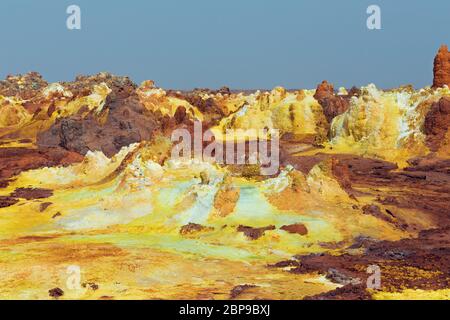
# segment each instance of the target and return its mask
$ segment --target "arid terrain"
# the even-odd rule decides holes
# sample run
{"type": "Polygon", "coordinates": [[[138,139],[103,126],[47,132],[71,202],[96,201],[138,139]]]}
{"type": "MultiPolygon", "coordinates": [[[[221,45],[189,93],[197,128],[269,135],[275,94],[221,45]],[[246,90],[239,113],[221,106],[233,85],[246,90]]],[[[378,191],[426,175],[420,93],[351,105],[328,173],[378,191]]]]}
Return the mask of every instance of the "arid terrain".
{"type": "MultiPolygon", "coordinates": [[[[434,85],[419,90],[408,86],[383,90],[372,84],[358,88],[336,88],[325,80],[315,89],[251,91],[198,89],[190,91],[163,90],[150,80],[136,86],[129,78],[103,73],[91,76],[79,76],[72,82],[48,83],[36,72],[9,77],[0,82],[0,299],[450,299],[450,52],[443,45],[434,60],[434,85]],[[279,131],[279,168],[275,174],[262,175],[258,164],[219,164],[195,158],[173,159],[171,133],[180,128],[193,133],[196,122],[214,134],[215,140],[228,143],[227,129],[279,131]],[[80,287],[73,288],[68,283],[73,265],[80,268],[80,287]],[[380,272],[380,287],[366,286],[374,265],[380,272]]],[[[255,137],[237,137],[232,141],[245,146],[255,137]]]]}

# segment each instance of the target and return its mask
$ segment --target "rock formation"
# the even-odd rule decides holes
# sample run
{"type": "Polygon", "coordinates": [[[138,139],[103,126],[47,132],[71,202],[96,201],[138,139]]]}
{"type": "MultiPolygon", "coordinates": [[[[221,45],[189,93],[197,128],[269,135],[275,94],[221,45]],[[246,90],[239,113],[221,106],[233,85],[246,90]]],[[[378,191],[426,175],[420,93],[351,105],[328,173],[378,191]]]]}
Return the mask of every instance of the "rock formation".
{"type": "Polygon", "coordinates": [[[344,96],[340,96],[335,94],[333,85],[329,83],[326,80],[319,84],[316,90],[314,97],[319,102],[323,109],[324,114],[330,124],[334,118],[347,110],[349,106],[348,97],[358,94],[356,90],[352,89],[349,94],[344,96]]]}
{"type": "Polygon", "coordinates": [[[434,74],[433,87],[435,88],[442,87],[446,85],[450,87],[450,53],[446,45],[442,45],[439,50],[435,58],[434,63],[434,74]]]}
{"type": "Polygon", "coordinates": [[[427,135],[426,142],[428,147],[433,151],[437,151],[444,145],[449,143],[450,136],[448,133],[450,126],[450,97],[444,97],[437,102],[433,104],[430,110],[427,114],[425,119],[424,126],[425,134],[427,135]]]}

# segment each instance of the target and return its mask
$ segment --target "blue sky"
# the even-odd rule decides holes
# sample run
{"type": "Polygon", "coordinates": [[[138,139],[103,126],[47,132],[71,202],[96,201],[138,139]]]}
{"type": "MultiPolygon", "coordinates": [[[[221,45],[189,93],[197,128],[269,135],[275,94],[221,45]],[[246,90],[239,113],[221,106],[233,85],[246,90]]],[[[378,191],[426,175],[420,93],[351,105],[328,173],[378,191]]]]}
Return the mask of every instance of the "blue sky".
{"type": "Polygon", "coordinates": [[[129,76],[138,83],[145,79],[151,79],[164,88],[187,89],[197,87],[215,88],[225,85],[235,89],[270,88],[279,85],[289,88],[313,88],[324,78],[340,86],[364,85],[371,82],[384,89],[410,83],[419,88],[432,83],[432,59],[440,44],[450,44],[450,1],[438,0],[421,1],[417,0],[303,0],[157,0],[129,0],[125,1],[87,0],[1,0],[0,5],[0,79],[10,74],[38,71],[49,81],[70,80],[78,74],[89,74],[105,71],[129,76]],[[82,30],[70,31],[66,28],[66,7],[72,4],[80,5],[82,13],[82,30]],[[382,30],[371,31],[366,28],[366,9],[371,4],[380,5],[382,12],[382,30]]]}

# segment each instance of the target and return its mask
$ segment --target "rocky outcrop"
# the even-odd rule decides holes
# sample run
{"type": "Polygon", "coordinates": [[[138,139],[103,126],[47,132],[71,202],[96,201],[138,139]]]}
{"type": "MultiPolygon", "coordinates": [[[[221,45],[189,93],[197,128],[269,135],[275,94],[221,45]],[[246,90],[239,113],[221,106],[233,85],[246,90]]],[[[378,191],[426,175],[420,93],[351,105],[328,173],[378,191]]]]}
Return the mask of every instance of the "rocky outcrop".
{"type": "Polygon", "coordinates": [[[83,157],[76,153],[67,151],[61,148],[43,148],[39,150],[24,148],[0,148],[0,182],[5,181],[6,186],[9,179],[23,171],[33,169],[44,167],[59,166],[63,165],[63,166],[82,161],[83,157]]]}
{"type": "Polygon", "coordinates": [[[13,197],[7,196],[0,196],[0,208],[8,207],[13,205],[20,201],[19,200],[13,197]]]}
{"type": "Polygon", "coordinates": [[[314,97],[319,103],[322,106],[325,116],[330,124],[334,118],[347,110],[349,106],[349,102],[348,97],[352,96],[357,94],[357,90],[353,89],[345,96],[340,96],[335,94],[333,85],[324,80],[317,88],[314,97]]]}
{"type": "Polygon", "coordinates": [[[199,224],[193,223],[188,223],[180,228],[179,233],[184,236],[199,233],[205,231],[213,231],[214,229],[215,228],[204,226],[199,224]]]}
{"type": "Polygon", "coordinates": [[[435,88],[442,87],[446,85],[450,87],[450,53],[446,45],[442,45],[439,50],[435,58],[434,63],[434,76],[433,87],[435,88]]]}
{"type": "Polygon", "coordinates": [[[47,81],[45,81],[39,73],[35,72],[31,72],[23,75],[8,75],[4,81],[0,81],[0,95],[5,96],[12,96],[20,98],[25,100],[30,99],[37,95],[40,91],[48,85],[47,81]]]}
{"type": "Polygon", "coordinates": [[[150,140],[153,132],[157,127],[157,123],[154,115],[146,111],[133,96],[128,99],[112,101],[108,104],[109,113],[103,125],[93,113],[84,118],[78,115],[62,119],[54,124],[49,130],[38,135],[37,143],[41,147],[48,147],[59,146],[67,150],[76,152],[81,154],[85,154],[90,150],[100,150],[106,155],[110,157],[117,153],[123,146],[127,146],[132,143],[139,142],[143,140],[150,140]]]}
{"type": "Polygon", "coordinates": [[[55,298],[53,299],[57,299],[64,295],[64,291],[62,289],[58,288],[53,288],[48,291],[50,297],[55,298]]]}
{"type": "Polygon", "coordinates": [[[305,235],[309,232],[308,231],[305,225],[301,223],[295,223],[297,224],[285,225],[280,228],[280,229],[293,234],[305,235]]]}
{"type": "Polygon", "coordinates": [[[147,110],[140,102],[134,91],[136,86],[128,78],[120,77],[114,77],[107,75],[101,74],[96,77],[88,77],[79,79],[80,83],[71,85],[71,89],[81,94],[84,82],[88,87],[104,80],[111,91],[106,100],[105,105],[100,113],[96,109],[83,115],[80,111],[74,115],[56,120],[50,129],[39,134],[37,138],[38,147],[59,147],[85,155],[90,150],[100,150],[106,155],[110,157],[117,153],[123,147],[133,143],[151,139],[154,131],[160,128],[155,114],[147,110]]]}
{"type": "Polygon", "coordinates": [[[346,162],[342,162],[337,158],[333,157],[332,159],[331,157],[331,171],[334,177],[338,182],[342,189],[347,192],[348,195],[354,199],[356,198],[355,195],[355,191],[352,187],[352,185],[350,177],[350,171],[347,164],[344,163],[346,162]]]}
{"type": "Polygon", "coordinates": [[[450,123],[450,97],[444,97],[439,100],[439,102],[434,103],[425,118],[424,126],[424,130],[426,135],[426,143],[430,150],[437,152],[444,144],[448,144],[448,140],[447,133],[449,129],[450,123]]]}
{"type": "Polygon", "coordinates": [[[95,75],[80,75],[76,77],[74,81],[70,82],[62,82],[61,85],[71,92],[75,96],[83,96],[88,95],[92,87],[104,83],[112,90],[108,97],[109,101],[120,99],[124,99],[132,95],[138,86],[128,77],[124,76],[119,76],[113,75],[107,72],[102,72],[95,75]]]}
{"type": "Polygon", "coordinates": [[[398,228],[404,230],[409,226],[396,217],[392,211],[388,209],[385,209],[383,213],[379,206],[372,204],[370,205],[366,205],[362,207],[362,210],[363,214],[367,215],[371,215],[378,219],[380,219],[392,224],[393,224],[398,228]]]}
{"type": "Polygon", "coordinates": [[[232,288],[232,289],[230,292],[230,299],[235,299],[250,289],[258,287],[255,285],[245,284],[243,285],[238,285],[232,288]]]}
{"type": "Polygon", "coordinates": [[[435,290],[448,288],[448,274],[450,266],[449,262],[450,256],[449,227],[430,230],[420,232],[417,238],[408,238],[396,241],[368,241],[364,247],[363,254],[349,254],[345,252],[338,255],[332,254],[323,254],[297,255],[295,260],[282,261],[272,266],[278,268],[290,267],[290,272],[296,274],[305,274],[316,272],[326,275],[328,279],[340,283],[343,278],[352,279],[360,279],[361,283],[354,282],[332,291],[314,296],[308,299],[370,299],[371,295],[367,289],[366,282],[370,275],[365,268],[361,268],[357,266],[364,266],[377,265],[382,271],[381,290],[393,290],[390,288],[411,288],[427,290],[434,289],[435,290]],[[339,271],[330,277],[331,268],[339,271]],[[345,275],[337,277],[336,274],[345,275]]]}
{"type": "Polygon", "coordinates": [[[250,240],[256,240],[263,236],[265,236],[264,235],[266,231],[275,230],[275,226],[271,225],[270,226],[257,228],[253,227],[240,225],[237,229],[237,232],[241,232],[250,240]]]}
{"type": "Polygon", "coordinates": [[[48,189],[32,188],[17,188],[11,195],[12,197],[17,198],[22,198],[28,200],[37,199],[41,199],[50,197],[53,195],[53,191],[48,189]]]}
{"type": "Polygon", "coordinates": [[[194,91],[195,92],[188,93],[184,95],[184,99],[185,99],[191,104],[199,109],[202,113],[206,115],[206,121],[209,127],[210,126],[218,124],[221,119],[225,116],[225,111],[221,109],[221,108],[214,99],[210,97],[205,99],[201,95],[201,93],[194,91]]]}
{"type": "Polygon", "coordinates": [[[231,95],[231,90],[227,87],[223,87],[218,90],[202,89],[195,89],[192,91],[187,92],[167,91],[167,95],[179,98],[187,101],[188,103],[197,108],[201,111],[205,118],[204,120],[206,125],[209,127],[215,125],[217,125],[222,118],[230,114],[229,110],[225,106],[220,104],[214,97],[219,96],[223,98],[231,95]]]}

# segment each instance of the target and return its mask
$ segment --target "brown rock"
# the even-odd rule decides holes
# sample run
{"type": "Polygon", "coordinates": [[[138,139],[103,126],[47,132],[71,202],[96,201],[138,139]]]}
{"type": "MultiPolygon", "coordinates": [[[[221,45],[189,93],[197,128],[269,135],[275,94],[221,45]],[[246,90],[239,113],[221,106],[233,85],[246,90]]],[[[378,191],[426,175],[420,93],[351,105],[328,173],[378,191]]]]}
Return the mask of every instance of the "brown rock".
{"type": "Polygon", "coordinates": [[[371,215],[379,218],[383,217],[383,213],[382,215],[380,208],[376,205],[372,204],[373,205],[365,205],[362,209],[364,214],[369,215],[371,215]]]}
{"type": "Polygon", "coordinates": [[[327,120],[330,124],[335,117],[343,113],[348,109],[349,105],[348,97],[354,94],[354,91],[350,92],[348,96],[345,97],[336,95],[334,92],[334,88],[332,84],[328,83],[327,81],[323,81],[317,88],[314,97],[319,103],[322,106],[324,114],[327,120]]]}
{"type": "Polygon", "coordinates": [[[245,236],[251,240],[256,240],[263,236],[265,232],[266,231],[271,230],[275,230],[275,226],[272,225],[267,227],[255,228],[247,226],[240,225],[237,229],[238,232],[243,232],[245,236]]]}
{"type": "Polygon", "coordinates": [[[59,212],[58,212],[52,216],[52,219],[54,219],[63,215],[59,212]]]}
{"type": "Polygon", "coordinates": [[[438,102],[433,104],[430,110],[427,114],[425,118],[424,126],[424,130],[426,135],[426,143],[430,150],[435,152],[439,150],[442,145],[446,142],[446,134],[449,129],[450,121],[450,98],[446,97],[442,97],[438,102]]]}
{"type": "Polygon", "coordinates": [[[19,200],[15,198],[6,196],[0,196],[0,208],[8,207],[13,205],[17,203],[19,200]]]}
{"type": "Polygon", "coordinates": [[[43,202],[45,203],[41,203],[39,207],[39,211],[42,212],[46,210],[51,204],[52,206],[52,202],[43,202]]]}
{"type": "MultiPolygon", "coordinates": [[[[448,288],[448,277],[450,257],[450,230],[448,226],[444,228],[421,231],[417,237],[403,239],[395,241],[375,241],[369,238],[354,239],[358,242],[365,241],[364,250],[356,254],[313,254],[301,256],[295,256],[295,260],[283,261],[271,266],[277,268],[291,267],[290,272],[296,274],[310,273],[315,271],[339,281],[359,278],[361,282],[358,286],[356,282],[326,293],[309,298],[318,299],[367,299],[371,296],[365,289],[368,275],[366,267],[370,265],[378,265],[382,271],[381,287],[382,291],[388,291],[392,288],[410,288],[426,290],[435,290],[448,288]],[[330,273],[330,267],[339,271],[330,273]]],[[[359,245],[351,247],[362,247],[359,245]]]]}
{"type": "Polygon", "coordinates": [[[442,87],[446,85],[450,87],[450,53],[446,45],[442,45],[439,50],[435,58],[434,63],[434,75],[433,88],[442,87]]]}
{"type": "MultiPolygon", "coordinates": [[[[158,123],[158,116],[145,108],[140,102],[136,92],[136,85],[127,77],[114,76],[107,73],[102,73],[92,76],[78,76],[74,82],[62,83],[67,88],[76,96],[90,94],[85,92],[97,84],[105,82],[112,91],[108,96],[106,100],[103,113],[99,115],[93,110],[86,115],[77,114],[64,118],[59,119],[47,130],[38,134],[37,143],[40,148],[47,147],[60,147],[83,155],[90,151],[99,150],[109,157],[113,156],[123,147],[133,143],[151,139],[155,130],[162,126],[158,123]]],[[[181,118],[180,111],[176,117],[181,118]]]]}
{"type": "Polygon", "coordinates": [[[179,233],[182,235],[188,235],[204,231],[210,231],[214,230],[214,228],[205,226],[199,224],[193,223],[188,223],[188,224],[181,227],[179,233]]]}
{"type": "Polygon", "coordinates": [[[235,299],[246,291],[252,288],[256,288],[258,286],[254,285],[245,284],[243,285],[238,285],[234,287],[233,288],[230,292],[230,299],[235,299]]]}
{"type": "Polygon", "coordinates": [[[53,195],[53,191],[49,189],[31,188],[18,188],[10,195],[13,197],[27,199],[27,200],[38,199],[47,198],[53,195]]]}
{"type": "Polygon", "coordinates": [[[179,106],[176,111],[174,115],[175,121],[176,119],[177,124],[182,124],[186,117],[186,111],[185,107],[181,106],[179,106]]]}
{"type": "Polygon", "coordinates": [[[87,283],[83,283],[82,286],[84,288],[88,288],[94,291],[98,290],[99,288],[98,284],[97,284],[93,282],[85,282],[87,283]]]}
{"type": "Polygon", "coordinates": [[[326,274],[326,278],[331,281],[342,285],[349,285],[347,284],[357,285],[361,283],[361,280],[358,278],[352,278],[354,277],[348,275],[345,271],[336,269],[334,268],[329,268],[326,274]]]}
{"type": "Polygon", "coordinates": [[[18,174],[23,171],[33,169],[37,169],[43,167],[48,167],[62,165],[67,165],[82,161],[83,157],[77,153],[69,152],[61,148],[43,148],[38,150],[25,148],[0,148],[0,179],[7,179],[18,174]]]}
{"type": "Polygon", "coordinates": [[[366,289],[366,284],[352,285],[354,284],[349,284],[331,291],[316,295],[312,296],[305,297],[305,300],[372,300],[371,295],[366,289]]]}
{"type": "Polygon", "coordinates": [[[394,225],[398,228],[402,230],[405,230],[408,226],[404,221],[396,216],[392,211],[388,209],[384,209],[384,213],[379,206],[372,204],[370,205],[366,205],[362,208],[363,214],[370,215],[371,215],[377,218],[385,221],[394,225]]]}
{"type": "Polygon", "coordinates": [[[58,288],[54,288],[47,291],[49,292],[49,296],[50,296],[57,299],[58,298],[64,295],[64,291],[62,289],[58,288]]]}
{"type": "Polygon", "coordinates": [[[62,82],[61,84],[69,90],[76,96],[84,96],[90,94],[90,90],[94,85],[98,85],[105,82],[112,91],[109,96],[112,100],[120,99],[118,100],[124,99],[132,95],[137,87],[136,84],[131,81],[129,77],[123,76],[119,76],[113,75],[107,72],[102,72],[95,75],[78,75],[73,82],[62,82]]]}
{"type": "Polygon", "coordinates": [[[194,90],[194,91],[182,94],[181,98],[186,100],[192,105],[196,107],[204,114],[205,118],[205,123],[207,127],[213,126],[219,122],[221,118],[227,114],[226,110],[223,110],[216,102],[213,98],[209,98],[205,99],[202,98],[202,94],[206,92],[200,90],[194,90]]]}
{"type": "Polygon", "coordinates": [[[331,170],[333,175],[336,179],[341,187],[352,199],[356,199],[355,195],[355,191],[352,187],[352,185],[350,177],[350,171],[347,164],[346,164],[342,162],[337,158],[333,157],[332,159],[331,157],[331,170]]]}
{"type": "Polygon", "coordinates": [[[56,121],[50,129],[39,134],[37,138],[37,143],[39,147],[55,147],[59,146],[67,150],[76,152],[80,154],[85,154],[89,151],[99,150],[109,157],[113,156],[124,146],[145,140],[150,140],[153,135],[154,130],[158,127],[156,116],[150,112],[141,104],[136,96],[131,96],[123,99],[119,98],[108,98],[105,108],[109,110],[104,124],[100,126],[100,121],[97,115],[93,112],[89,114],[84,118],[79,115],[70,116],[56,121]]]}
{"type": "Polygon", "coordinates": [[[0,179],[0,188],[5,188],[9,185],[10,181],[11,180],[5,179],[0,179]]]}
{"type": "Polygon", "coordinates": [[[314,97],[316,100],[320,100],[329,97],[330,95],[334,95],[334,86],[326,81],[325,79],[323,82],[318,85],[314,97]]]}
{"type": "Polygon", "coordinates": [[[298,224],[285,225],[280,228],[280,229],[288,232],[291,233],[302,235],[306,235],[308,232],[308,231],[305,225],[300,223],[296,223],[298,224]]]}
{"type": "Polygon", "coordinates": [[[39,73],[35,72],[31,72],[26,74],[14,76],[15,75],[8,75],[6,79],[0,82],[0,95],[7,96],[15,96],[25,100],[30,99],[37,95],[40,91],[48,85],[48,84],[42,77],[39,73]]]}

